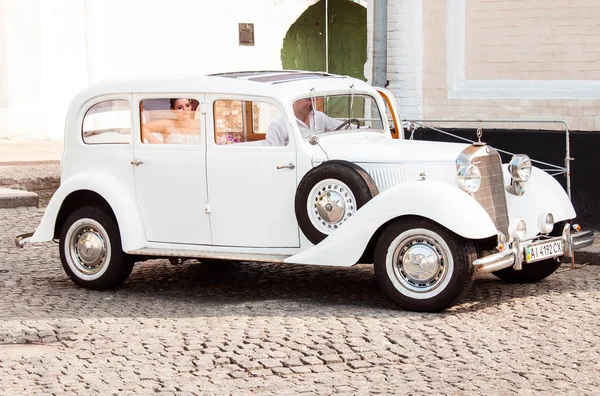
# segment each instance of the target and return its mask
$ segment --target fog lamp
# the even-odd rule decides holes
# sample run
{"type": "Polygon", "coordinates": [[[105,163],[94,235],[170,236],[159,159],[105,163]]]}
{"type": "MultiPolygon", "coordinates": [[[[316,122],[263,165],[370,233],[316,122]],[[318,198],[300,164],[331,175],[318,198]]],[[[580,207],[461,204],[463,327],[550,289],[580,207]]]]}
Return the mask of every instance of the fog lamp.
{"type": "Polygon", "coordinates": [[[510,231],[511,236],[515,236],[515,235],[520,239],[524,239],[527,231],[527,229],[525,221],[521,219],[516,219],[515,221],[511,222],[510,227],[510,231]]]}

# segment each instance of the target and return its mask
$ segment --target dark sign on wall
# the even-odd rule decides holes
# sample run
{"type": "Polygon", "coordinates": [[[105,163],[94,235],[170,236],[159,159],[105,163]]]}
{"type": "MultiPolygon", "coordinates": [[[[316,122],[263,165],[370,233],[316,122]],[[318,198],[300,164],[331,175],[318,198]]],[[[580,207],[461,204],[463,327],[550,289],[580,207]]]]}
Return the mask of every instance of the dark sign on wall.
{"type": "Polygon", "coordinates": [[[254,23],[239,23],[239,46],[254,46],[254,23]]]}

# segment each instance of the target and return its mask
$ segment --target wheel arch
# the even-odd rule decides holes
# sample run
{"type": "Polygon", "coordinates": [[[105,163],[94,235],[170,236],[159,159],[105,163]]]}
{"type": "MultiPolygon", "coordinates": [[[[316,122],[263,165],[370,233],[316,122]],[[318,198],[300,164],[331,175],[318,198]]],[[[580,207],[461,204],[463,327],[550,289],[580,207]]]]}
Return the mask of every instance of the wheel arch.
{"type": "Polygon", "coordinates": [[[407,214],[409,215],[401,215],[391,219],[381,224],[377,230],[373,234],[369,240],[359,260],[355,264],[361,263],[370,264],[374,261],[375,248],[385,229],[391,224],[397,221],[414,221],[423,220],[439,227],[441,227],[458,238],[464,239],[463,237],[457,234],[452,230],[437,222],[429,218],[419,215],[407,214]]]}
{"type": "Polygon", "coordinates": [[[398,185],[381,192],[366,204],[339,229],[317,245],[309,248],[285,260],[290,263],[329,265],[334,266],[351,266],[368,256],[376,239],[390,222],[405,216],[416,216],[427,219],[468,240],[484,239],[496,235],[497,230],[493,222],[481,205],[470,196],[457,188],[437,181],[417,181],[398,185]],[[457,216],[457,207],[463,214],[457,216]]]}
{"type": "Polygon", "coordinates": [[[82,175],[68,179],[61,185],[52,198],[37,229],[32,237],[31,242],[42,242],[51,240],[60,234],[60,228],[70,213],[82,206],[95,205],[103,207],[107,213],[115,219],[120,233],[122,248],[126,251],[144,247],[145,243],[145,236],[143,224],[135,199],[135,195],[116,179],[104,173],[96,173],[82,175]]]}
{"type": "Polygon", "coordinates": [[[94,191],[88,190],[78,190],[72,192],[63,200],[55,221],[53,238],[59,238],[61,230],[67,218],[71,213],[80,208],[86,206],[99,206],[109,215],[114,219],[118,226],[117,217],[107,201],[101,195],[94,191]]]}

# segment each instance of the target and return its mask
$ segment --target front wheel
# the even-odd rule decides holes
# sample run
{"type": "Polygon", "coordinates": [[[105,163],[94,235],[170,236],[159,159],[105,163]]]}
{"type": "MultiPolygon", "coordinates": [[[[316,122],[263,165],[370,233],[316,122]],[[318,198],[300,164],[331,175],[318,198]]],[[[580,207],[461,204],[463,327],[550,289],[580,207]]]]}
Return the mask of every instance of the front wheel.
{"type": "Polygon", "coordinates": [[[375,273],[379,284],[391,299],[402,308],[413,311],[434,312],[440,311],[452,305],[467,293],[473,282],[474,269],[472,264],[476,257],[475,247],[472,242],[464,240],[437,224],[424,219],[412,218],[399,220],[390,224],[384,231],[377,244],[375,252],[375,273]]]}
{"type": "Polygon", "coordinates": [[[122,251],[121,241],[118,227],[114,219],[98,207],[90,206],[77,209],[67,218],[61,230],[60,243],[60,256],[64,270],[74,283],[82,287],[95,290],[103,290],[116,287],[122,284],[131,273],[133,266],[133,260],[122,251]]]}

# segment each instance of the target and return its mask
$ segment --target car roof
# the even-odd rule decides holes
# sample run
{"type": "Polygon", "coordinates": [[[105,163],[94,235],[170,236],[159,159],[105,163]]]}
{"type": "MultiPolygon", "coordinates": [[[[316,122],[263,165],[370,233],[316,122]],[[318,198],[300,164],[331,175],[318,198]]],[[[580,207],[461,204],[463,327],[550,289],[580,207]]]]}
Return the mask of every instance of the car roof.
{"type": "Polygon", "coordinates": [[[346,77],[344,76],[322,72],[295,70],[268,70],[264,71],[242,71],[211,74],[211,76],[216,76],[232,78],[243,80],[259,82],[271,84],[278,84],[301,80],[310,79],[342,78],[346,77]]]}
{"type": "Polygon", "coordinates": [[[190,75],[154,76],[108,80],[100,82],[85,89],[75,96],[69,109],[68,122],[77,112],[85,111],[85,104],[89,101],[95,101],[107,95],[124,94],[160,94],[165,93],[169,98],[172,94],[187,93],[192,95],[197,93],[235,95],[239,94],[271,98],[276,98],[284,102],[321,92],[342,93],[350,91],[368,93],[373,92],[373,87],[361,80],[352,77],[312,71],[284,70],[272,70],[268,71],[239,71],[206,75],[190,75]]]}

